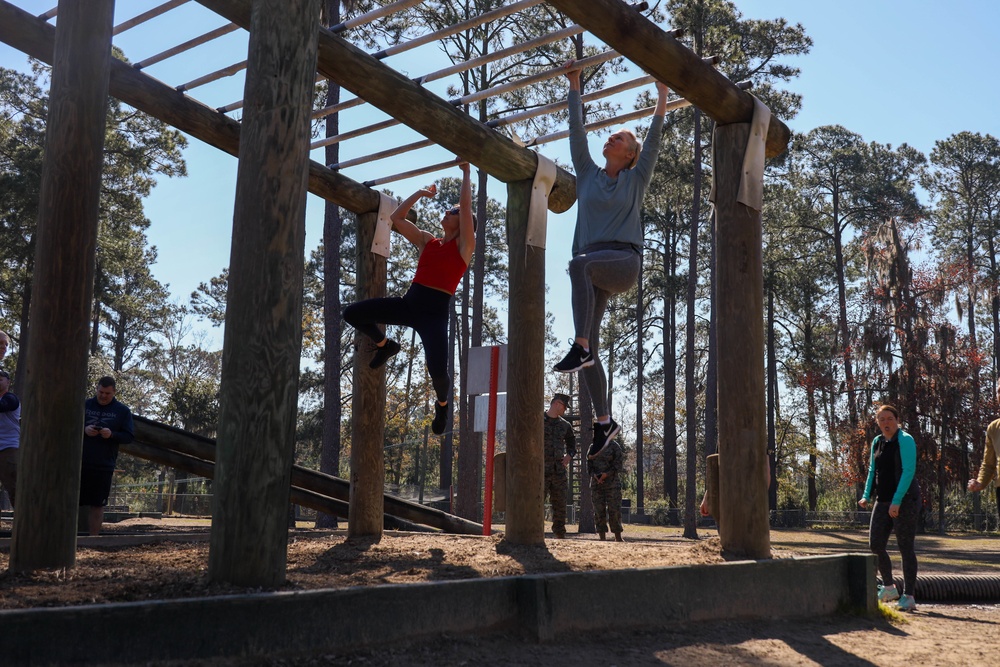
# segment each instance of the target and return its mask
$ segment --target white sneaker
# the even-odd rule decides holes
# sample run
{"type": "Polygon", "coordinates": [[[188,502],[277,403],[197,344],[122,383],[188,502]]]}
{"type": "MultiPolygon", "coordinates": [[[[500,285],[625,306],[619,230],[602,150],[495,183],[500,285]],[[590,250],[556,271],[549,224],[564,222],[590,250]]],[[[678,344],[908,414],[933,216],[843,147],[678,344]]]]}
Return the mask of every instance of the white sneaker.
{"type": "Polygon", "coordinates": [[[900,596],[895,585],[886,587],[882,586],[878,586],[878,591],[877,598],[879,602],[888,603],[900,599],[900,596]]]}

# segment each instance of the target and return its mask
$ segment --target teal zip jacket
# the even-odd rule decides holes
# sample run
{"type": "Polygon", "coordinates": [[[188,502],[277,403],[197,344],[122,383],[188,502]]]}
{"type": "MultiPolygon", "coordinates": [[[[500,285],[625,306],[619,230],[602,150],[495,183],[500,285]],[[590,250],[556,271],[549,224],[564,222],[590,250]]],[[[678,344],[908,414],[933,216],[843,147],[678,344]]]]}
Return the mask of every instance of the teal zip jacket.
{"type": "MultiPolygon", "coordinates": [[[[895,492],[892,499],[892,504],[900,505],[904,497],[909,490],[915,476],[916,464],[916,447],[914,438],[900,428],[896,434],[895,439],[898,443],[899,458],[901,469],[898,474],[898,479],[895,492]]],[[[880,434],[873,439],[871,450],[869,470],[863,497],[867,500],[871,499],[872,491],[876,480],[877,448],[880,440],[884,441],[884,437],[880,434]]]]}

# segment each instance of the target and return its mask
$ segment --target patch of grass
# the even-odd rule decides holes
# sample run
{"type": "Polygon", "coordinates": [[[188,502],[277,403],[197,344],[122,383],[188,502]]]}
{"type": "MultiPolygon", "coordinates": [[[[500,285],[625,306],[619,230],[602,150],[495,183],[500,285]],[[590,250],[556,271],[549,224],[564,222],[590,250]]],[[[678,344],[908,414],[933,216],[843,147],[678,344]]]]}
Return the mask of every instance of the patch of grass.
{"type": "Polygon", "coordinates": [[[909,623],[911,621],[902,612],[895,610],[894,603],[888,604],[878,601],[878,610],[883,619],[895,625],[904,625],[909,623]]]}

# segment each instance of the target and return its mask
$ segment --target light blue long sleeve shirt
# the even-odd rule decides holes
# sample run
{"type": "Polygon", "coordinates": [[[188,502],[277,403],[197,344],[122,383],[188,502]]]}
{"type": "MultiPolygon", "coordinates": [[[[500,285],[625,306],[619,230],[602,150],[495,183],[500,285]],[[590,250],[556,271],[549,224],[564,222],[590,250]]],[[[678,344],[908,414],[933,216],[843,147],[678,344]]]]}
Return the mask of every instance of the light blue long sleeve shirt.
{"type": "Polygon", "coordinates": [[[581,92],[571,90],[569,94],[569,118],[571,155],[576,174],[577,206],[577,220],[572,249],[573,256],[580,254],[596,244],[617,243],[630,245],[639,253],[644,241],[640,215],[642,200],[651,180],[659,149],[664,118],[658,115],[653,117],[650,128],[644,140],[638,161],[633,168],[622,170],[614,180],[601,168],[591,158],[583,123],[581,92]]]}

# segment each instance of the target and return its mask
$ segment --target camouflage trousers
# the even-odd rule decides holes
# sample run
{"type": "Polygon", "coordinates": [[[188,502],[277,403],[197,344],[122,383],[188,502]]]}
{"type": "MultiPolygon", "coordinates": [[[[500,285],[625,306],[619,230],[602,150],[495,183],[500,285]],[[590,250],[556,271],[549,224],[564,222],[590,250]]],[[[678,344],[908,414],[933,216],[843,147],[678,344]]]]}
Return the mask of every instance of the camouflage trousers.
{"type": "Polygon", "coordinates": [[[565,535],[567,496],[567,479],[565,471],[557,473],[546,472],[544,479],[544,493],[550,500],[552,511],[552,532],[557,535],[565,535]]]}
{"type": "Polygon", "coordinates": [[[622,532],[621,512],[622,496],[620,483],[616,481],[607,481],[600,485],[592,477],[590,484],[592,496],[596,528],[599,533],[606,533],[610,523],[610,528],[613,533],[618,533],[622,532]]]}

